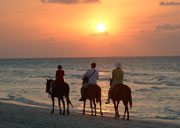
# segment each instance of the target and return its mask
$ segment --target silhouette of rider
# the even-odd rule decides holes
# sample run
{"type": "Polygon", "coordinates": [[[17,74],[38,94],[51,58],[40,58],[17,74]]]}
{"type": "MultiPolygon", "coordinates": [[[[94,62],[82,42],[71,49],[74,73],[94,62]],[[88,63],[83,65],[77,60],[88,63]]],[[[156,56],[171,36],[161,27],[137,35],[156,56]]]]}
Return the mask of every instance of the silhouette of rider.
{"type": "Polygon", "coordinates": [[[84,100],[84,96],[88,87],[93,85],[97,85],[97,79],[99,78],[99,74],[97,70],[95,69],[96,67],[96,63],[91,63],[91,69],[89,69],[85,72],[84,77],[88,77],[89,78],[87,82],[85,83],[83,83],[83,85],[81,89],[81,99],[80,97],[79,101],[83,101],[84,100]]]}
{"type": "Polygon", "coordinates": [[[55,87],[63,84],[64,82],[64,70],[62,70],[62,66],[60,65],[59,64],[57,68],[58,70],[56,72],[56,78],[53,82],[51,86],[51,93],[55,87]]]}
{"type": "Polygon", "coordinates": [[[123,80],[124,72],[123,73],[121,63],[117,63],[115,64],[116,68],[112,71],[112,83],[109,90],[108,94],[108,98],[106,102],[104,103],[109,104],[110,102],[110,94],[112,90],[113,90],[115,86],[119,84],[123,84],[123,80]]]}

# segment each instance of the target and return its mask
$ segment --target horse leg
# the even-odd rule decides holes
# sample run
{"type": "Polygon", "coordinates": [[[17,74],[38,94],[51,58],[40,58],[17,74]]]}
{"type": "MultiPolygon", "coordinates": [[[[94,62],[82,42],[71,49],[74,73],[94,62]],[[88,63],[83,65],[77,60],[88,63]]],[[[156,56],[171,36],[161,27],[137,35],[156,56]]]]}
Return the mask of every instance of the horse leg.
{"type": "Polygon", "coordinates": [[[125,101],[123,99],[123,103],[125,107],[124,113],[123,120],[125,119],[125,115],[127,110],[125,101]]]}
{"type": "Polygon", "coordinates": [[[114,99],[113,101],[115,113],[115,118],[114,116],[115,120],[117,116],[116,117],[117,113],[116,104],[116,101],[114,99]]]}
{"type": "Polygon", "coordinates": [[[100,112],[101,116],[103,116],[102,109],[102,105],[101,100],[99,104],[100,104],[100,112]]]}
{"type": "Polygon", "coordinates": [[[96,116],[96,106],[95,99],[93,99],[93,102],[95,111],[95,115],[93,116],[96,116]]]}
{"type": "Polygon", "coordinates": [[[93,110],[92,103],[92,99],[90,99],[90,105],[91,111],[91,115],[93,115],[93,110]]]}
{"type": "Polygon", "coordinates": [[[52,101],[52,109],[51,113],[54,113],[54,97],[51,97],[52,101]]]}
{"type": "Polygon", "coordinates": [[[100,112],[101,116],[103,116],[102,109],[102,105],[100,100],[100,112]]]}
{"type": "Polygon", "coordinates": [[[127,120],[129,120],[129,112],[128,105],[128,101],[126,105],[127,115],[127,120]]]}
{"type": "Polygon", "coordinates": [[[67,103],[67,114],[69,115],[70,114],[69,111],[69,103],[68,99],[66,99],[67,103]]]}
{"type": "Polygon", "coordinates": [[[62,100],[63,106],[63,115],[65,115],[65,103],[63,98],[60,100],[62,100]]]}
{"type": "Polygon", "coordinates": [[[86,102],[86,98],[84,101],[83,114],[84,116],[85,114],[85,110],[86,102]]]}
{"type": "Polygon", "coordinates": [[[120,101],[118,99],[117,104],[117,117],[120,118],[120,117],[119,113],[118,108],[120,101]]]}
{"type": "Polygon", "coordinates": [[[59,114],[62,114],[61,109],[61,107],[60,98],[58,98],[59,110],[59,114]]]}

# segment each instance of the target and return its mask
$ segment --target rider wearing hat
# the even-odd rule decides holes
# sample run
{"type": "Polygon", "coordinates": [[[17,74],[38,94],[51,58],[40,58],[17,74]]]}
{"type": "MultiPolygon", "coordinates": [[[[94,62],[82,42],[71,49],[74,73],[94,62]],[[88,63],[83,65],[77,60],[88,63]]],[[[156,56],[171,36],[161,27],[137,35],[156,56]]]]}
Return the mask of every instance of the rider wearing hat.
{"type": "Polygon", "coordinates": [[[123,78],[124,72],[122,71],[122,67],[121,62],[120,64],[119,62],[115,64],[116,68],[112,71],[112,83],[109,90],[108,94],[108,98],[106,102],[106,104],[109,104],[110,102],[110,93],[114,88],[116,85],[124,83],[123,82],[123,78]]]}

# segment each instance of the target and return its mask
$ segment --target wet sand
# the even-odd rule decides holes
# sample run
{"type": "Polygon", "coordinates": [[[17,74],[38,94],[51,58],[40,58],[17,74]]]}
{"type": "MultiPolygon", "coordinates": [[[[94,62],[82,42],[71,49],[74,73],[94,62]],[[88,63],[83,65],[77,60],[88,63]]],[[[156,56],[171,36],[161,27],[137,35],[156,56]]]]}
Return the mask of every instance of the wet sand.
{"type": "Polygon", "coordinates": [[[0,128],[97,128],[118,128],[116,127],[123,128],[179,128],[180,126],[180,122],[179,124],[172,121],[168,121],[148,120],[136,119],[132,119],[129,121],[124,120],[120,119],[114,119],[111,117],[103,117],[99,116],[99,115],[95,117],[90,115],[83,115],[80,113],[73,112],[71,111],[70,115],[59,115],[57,109],[55,109],[55,113],[54,114],[50,114],[51,108],[44,108],[36,106],[32,106],[20,103],[13,101],[1,101],[0,99],[0,128]]]}

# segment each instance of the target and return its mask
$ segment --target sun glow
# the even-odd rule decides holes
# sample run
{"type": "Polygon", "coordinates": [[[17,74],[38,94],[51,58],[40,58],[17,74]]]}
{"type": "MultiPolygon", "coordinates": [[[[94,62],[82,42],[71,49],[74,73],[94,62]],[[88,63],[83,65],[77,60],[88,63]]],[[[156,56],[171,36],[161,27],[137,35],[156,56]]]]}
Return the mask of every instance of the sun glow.
{"type": "Polygon", "coordinates": [[[105,24],[104,23],[101,23],[97,24],[96,28],[98,32],[105,32],[106,28],[105,24]]]}

